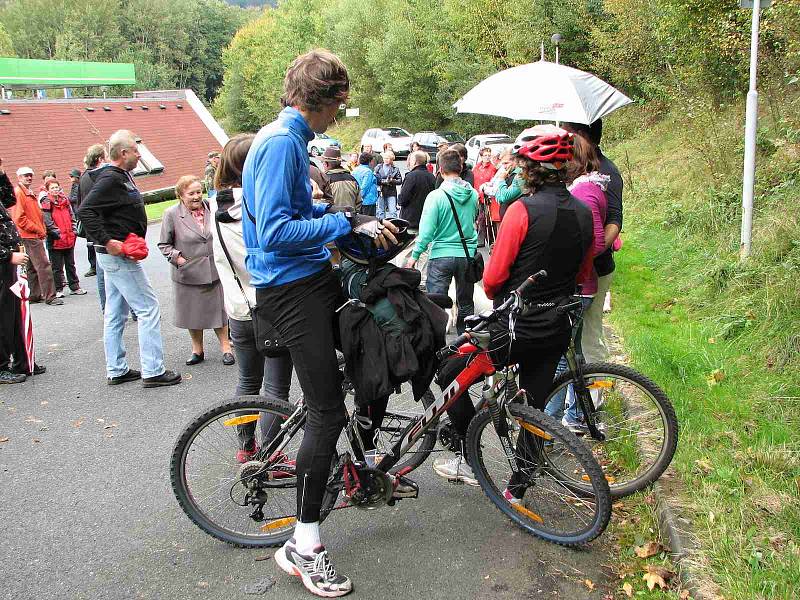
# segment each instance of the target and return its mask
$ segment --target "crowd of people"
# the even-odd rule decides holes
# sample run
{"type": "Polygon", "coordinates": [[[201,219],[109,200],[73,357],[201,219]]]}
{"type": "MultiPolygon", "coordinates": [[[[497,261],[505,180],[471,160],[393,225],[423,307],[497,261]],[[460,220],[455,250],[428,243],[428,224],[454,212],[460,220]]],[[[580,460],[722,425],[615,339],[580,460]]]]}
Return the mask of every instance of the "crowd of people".
{"type": "MultiPolygon", "coordinates": [[[[347,419],[336,351],[342,344],[338,319],[347,297],[337,267],[349,268],[340,240],[355,238],[370,258],[361,272],[366,286],[375,266],[410,246],[398,278],[420,284],[419,269],[427,272],[425,287],[430,294],[446,294],[455,281],[458,333],[465,331],[465,318],[474,312],[474,289],[479,283],[497,307],[530,275],[544,268],[549,277],[533,291],[533,299],[556,306],[578,292],[587,310],[578,343],[589,361],[606,359],[600,299],[609,288],[614,266],[612,251],[622,225],[622,181],[614,164],[600,152],[601,124],[540,125],[525,131],[519,147],[497,154],[484,147],[472,169],[464,145],[442,143],[434,162],[417,146],[407,157],[408,172],[403,179],[390,144],[380,154],[368,146],[344,160],[338,147],[328,148],[321,158],[321,169],[307,157],[307,142],[332,124],[351,87],[346,67],[336,55],[318,49],[297,58],[286,73],[282,113],[258,133],[234,136],[220,152],[210,152],[203,178],[186,174],[174,186],[179,202],[164,213],[158,247],[171,266],[175,326],[189,331],[191,351],[187,366],[205,361],[204,330],[215,331],[225,365],[238,364],[237,394],[261,394],[275,400],[288,400],[293,370],[301,386],[308,414],[303,440],[296,457],[297,521],[293,537],[275,554],[276,563],[317,595],[336,597],[352,591],[351,580],[335,571],[319,536],[320,508],[337,439],[347,419]],[[492,251],[484,270],[481,246],[489,244],[492,251]]],[[[15,187],[0,170],[0,269],[1,381],[13,384],[44,368],[26,362],[18,296],[11,292],[20,266],[26,268],[31,302],[61,305],[64,286],[73,294],[82,294],[74,263],[75,237],[85,235],[104,315],[104,342],[108,385],[141,380],[144,388],[179,384],[182,377],[164,366],[159,300],[140,261],[148,255],[143,198],[131,173],[140,158],[134,133],[120,129],[105,144],[88,148],[83,173],[71,172],[72,188],[67,197],[53,173],[46,173],[40,191],[33,191],[33,170],[20,167],[15,187]],[[141,370],[129,367],[122,335],[128,319],[137,320],[141,370]]],[[[520,386],[528,391],[532,405],[560,418],[573,431],[585,431],[584,420],[568,397],[543,405],[570,339],[570,323],[556,309],[524,315],[501,327],[514,330],[508,359],[520,365],[520,386]]],[[[434,461],[435,472],[449,480],[478,484],[463,452],[434,461]]],[[[239,426],[237,462],[247,462],[258,452],[256,426],[265,437],[273,422],[239,426]]],[[[463,437],[474,410],[467,395],[449,412],[455,430],[463,437]]],[[[509,502],[519,502],[525,489],[512,481],[503,493],[509,502]]]]}

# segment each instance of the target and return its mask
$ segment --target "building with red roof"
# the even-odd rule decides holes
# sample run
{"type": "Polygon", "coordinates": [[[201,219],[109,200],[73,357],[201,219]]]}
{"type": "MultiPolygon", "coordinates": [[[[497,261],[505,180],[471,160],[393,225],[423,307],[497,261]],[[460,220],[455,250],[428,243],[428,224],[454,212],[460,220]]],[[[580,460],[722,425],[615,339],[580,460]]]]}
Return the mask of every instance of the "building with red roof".
{"type": "Polygon", "coordinates": [[[84,98],[28,100],[0,100],[0,157],[12,183],[16,183],[15,172],[21,166],[31,167],[35,172],[34,185],[38,187],[41,173],[47,169],[55,171],[63,186],[68,187],[68,174],[73,169],[84,169],[83,158],[88,147],[98,143],[105,143],[113,132],[120,129],[132,130],[139,142],[142,159],[134,174],[137,183],[144,194],[158,194],[170,189],[181,176],[191,174],[202,177],[209,151],[220,151],[229,138],[192,90],[169,90],[165,91],[134,92],[134,98],[84,98]]]}

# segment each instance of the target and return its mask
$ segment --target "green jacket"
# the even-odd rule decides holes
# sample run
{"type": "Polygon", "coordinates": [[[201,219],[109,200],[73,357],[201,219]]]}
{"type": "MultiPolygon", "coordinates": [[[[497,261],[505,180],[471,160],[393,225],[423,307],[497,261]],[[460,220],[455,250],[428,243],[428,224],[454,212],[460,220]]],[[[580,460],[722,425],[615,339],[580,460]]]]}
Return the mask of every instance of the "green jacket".
{"type": "Polygon", "coordinates": [[[520,175],[521,170],[518,166],[513,172],[515,176],[510,186],[503,180],[499,183],[496,191],[495,198],[499,204],[507,204],[517,199],[522,196],[522,183],[520,175]]]}
{"type": "Polygon", "coordinates": [[[465,257],[464,251],[447,194],[452,198],[470,255],[474,257],[477,247],[477,234],[475,228],[475,222],[478,212],[477,192],[465,181],[458,179],[445,181],[439,188],[431,192],[426,198],[420,220],[419,234],[412,255],[415,260],[430,246],[430,258],[465,257]]]}

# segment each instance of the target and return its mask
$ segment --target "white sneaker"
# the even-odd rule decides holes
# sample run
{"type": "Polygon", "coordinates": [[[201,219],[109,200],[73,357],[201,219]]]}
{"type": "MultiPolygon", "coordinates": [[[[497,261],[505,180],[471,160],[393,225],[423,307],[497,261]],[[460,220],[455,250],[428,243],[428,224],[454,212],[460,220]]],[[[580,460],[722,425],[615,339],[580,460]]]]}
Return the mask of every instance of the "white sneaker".
{"type": "Polygon", "coordinates": [[[479,485],[469,464],[459,454],[452,458],[440,458],[435,460],[433,464],[433,470],[440,476],[452,482],[461,482],[473,486],[479,485]]]}
{"type": "Polygon", "coordinates": [[[64,295],[62,291],[57,291],[55,295],[56,298],[64,299],[64,295]]]}
{"type": "Polygon", "coordinates": [[[308,555],[301,554],[297,551],[294,538],[292,538],[273,555],[278,566],[286,573],[300,578],[306,589],[314,595],[322,597],[337,597],[345,595],[351,592],[353,588],[350,578],[337,573],[331,563],[327,552],[323,546],[318,546],[308,555]]]}
{"type": "Polygon", "coordinates": [[[523,500],[514,496],[507,487],[503,492],[503,496],[510,504],[515,505],[522,505],[523,500]]]}

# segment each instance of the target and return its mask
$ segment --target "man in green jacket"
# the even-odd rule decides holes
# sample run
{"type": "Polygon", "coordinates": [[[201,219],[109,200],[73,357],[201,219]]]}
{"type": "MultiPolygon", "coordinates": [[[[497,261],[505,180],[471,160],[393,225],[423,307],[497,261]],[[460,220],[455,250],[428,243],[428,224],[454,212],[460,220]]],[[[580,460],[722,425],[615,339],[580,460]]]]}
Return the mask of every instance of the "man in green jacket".
{"type": "Polygon", "coordinates": [[[475,286],[467,280],[468,254],[471,259],[477,251],[477,235],[474,225],[478,212],[477,192],[459,176],[462,168],[461,158],[456,151],[447,150],[439,154],[438,159],[444,181],[440,188],[433,191],[426,198],[420,221],[419,232],[414,250],[406,263],[406,268],[414,268],[421,255],[429,248],[430,258],[428,264],[427,293],[448,294],[451,281],[455,278],[458,311],[457,328],[459,334],[464,332],[464,318],[474,313],[473,291],[475,286]],[[463,241],[456,223],[456,216],[463,234],[463,241]],[[468,250],[465,254],[464,244],[468,250]]]}

